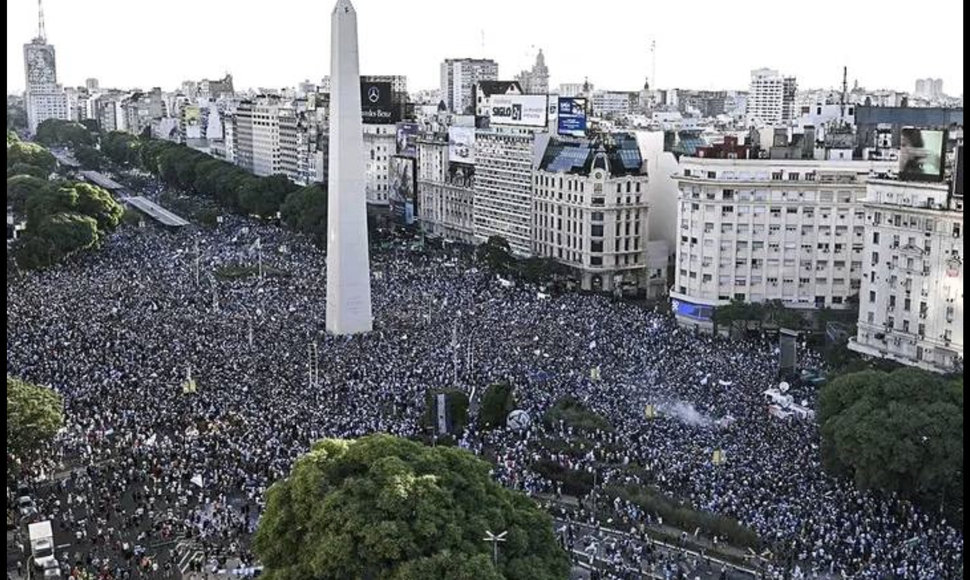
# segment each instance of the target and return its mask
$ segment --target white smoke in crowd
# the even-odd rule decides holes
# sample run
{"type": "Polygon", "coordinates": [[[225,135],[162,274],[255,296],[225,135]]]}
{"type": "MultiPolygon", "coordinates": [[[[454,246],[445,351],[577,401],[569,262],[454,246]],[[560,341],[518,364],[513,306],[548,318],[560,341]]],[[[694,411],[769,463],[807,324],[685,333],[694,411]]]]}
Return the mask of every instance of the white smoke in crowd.
{"type": "Polygon", "coordinates": [[[693,404],[680,401],[659,404],[657,408],[662,414],[670,416],[690,426],[705,428],[710,427],[714,424],[714,420],[710,417],[698,411],[693,404]]]}

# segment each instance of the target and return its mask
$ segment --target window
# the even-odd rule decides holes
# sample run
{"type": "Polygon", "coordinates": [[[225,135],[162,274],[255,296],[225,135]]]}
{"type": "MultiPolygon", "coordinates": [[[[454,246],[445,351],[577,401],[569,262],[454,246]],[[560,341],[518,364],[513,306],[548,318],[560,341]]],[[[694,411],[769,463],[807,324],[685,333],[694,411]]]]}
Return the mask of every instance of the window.
{"type": "Polygon", "coordinates": [[[591,235],[595,237],[603,237],[603,229],[604,231],[603,225],[599,224],[592,224],[591,227],[591,235]]]}
{"type": "Polygon", "coordinates": [[[603,260],[602,256],[591,256],[590,260],[590,264],[594,266],[598,266],[602,265],[603,261],[603,260]]]}
{"type": "Polygon", "coordinates": [[[781,181],[783,178],[783,173],[781,172],[772,172],[771,177],[773,181],[781,181]]]}
{"type": "Polygon", "coordinates": [[[591,243],[590,251],[594,253],[601,253],[603,250],[603,240],[592,240],[591,243]]]}
{"type": "Polygon", "coordinates": [[[791,181],[798,181],[800,176],[799,177],[799,173],[795,172],[794,173],[790,173],[787,178],[791,181]]]}
{"type": "Polygon", "coordinates": [[[873,232],[873,239],[872,243],[875,244],[879,244],[880,237],[880,233],[878,232],[873,232]]]}
{"type": "Polygon", "coordinates": [[[875,303],[876,301],[876,292],[874,291],[870,291],[869,294],[869,302],[871,303],[875,303]]]}
{"type": "Polygon", "coordinates": [[[591,212],[591,221],[596,222],[602,222],[604,216],[603,212],[591,212]]]}
{"type": "Polygon", "coordinates": [[[710,179],[716,179],[716,172],[712,171],[708,171],[707,174],[707,178],[710,179]]]}

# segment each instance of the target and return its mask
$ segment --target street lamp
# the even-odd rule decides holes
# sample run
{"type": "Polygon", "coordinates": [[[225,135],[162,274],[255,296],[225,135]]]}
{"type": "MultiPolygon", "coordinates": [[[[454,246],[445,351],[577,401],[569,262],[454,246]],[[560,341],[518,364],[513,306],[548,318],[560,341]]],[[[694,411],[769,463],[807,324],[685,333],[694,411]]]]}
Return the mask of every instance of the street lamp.
{"type": "Polygon", "coordinates": [[[483,540],[487,542],[491,542],[493,546],[493,563],[497,568],[498,547],[498,543],[506,541],[505,537],[508,531],[504,531],[497,535],[487,530],[485,531],[486,536],[483,540]]]}

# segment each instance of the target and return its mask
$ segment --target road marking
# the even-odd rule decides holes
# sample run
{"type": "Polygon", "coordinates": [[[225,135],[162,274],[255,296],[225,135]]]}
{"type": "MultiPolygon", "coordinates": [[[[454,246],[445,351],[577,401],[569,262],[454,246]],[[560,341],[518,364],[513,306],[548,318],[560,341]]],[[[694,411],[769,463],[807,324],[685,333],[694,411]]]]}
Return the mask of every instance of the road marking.
{"type": "Polygon", "coordinates": [[[65,544],[58,545],[57,544],[56,549],[60,549],[69,547],[73,544],[67,543],[65,544]]]}

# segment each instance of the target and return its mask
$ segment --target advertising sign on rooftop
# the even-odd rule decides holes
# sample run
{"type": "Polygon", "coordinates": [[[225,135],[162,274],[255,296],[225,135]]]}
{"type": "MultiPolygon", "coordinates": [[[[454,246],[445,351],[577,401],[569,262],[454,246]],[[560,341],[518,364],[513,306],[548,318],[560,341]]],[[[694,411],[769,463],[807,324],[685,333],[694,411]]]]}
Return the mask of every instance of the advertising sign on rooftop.
{"type": "Polygon", "coordinates": [[[576,137],[585,137],[587,128],[587,100],[584,98],[558,98],[558,134],[576,137]]]}
{"type": "Polygon", "coordinates": [[[473,164],[475,163],[475,131],[474,127],[457,127],[453,126],[448,129],[448,149],[450,162],[473,164]]]}
{"type": "Polygon", "coordinates": [[[945,162],[946,131],[914,128],[910,127],[901,129],[901,138],[899,174],[900,179],[904,181],[939,182],[943,180],[945,162]]]}
{"type": "Polygon", "coordinates": [[[365,82],[361,81],[361,106],[363,122],[369,124],[392,124],[398,121],[392,102],[391,82],[365,82]]]}
{"type": "Polygon", "coordinates": [[[491,125],[504,125],[530,127],[545,127],[547,122],[547,95],[493,95],[490,100],[489,113],[491,125]]]}

